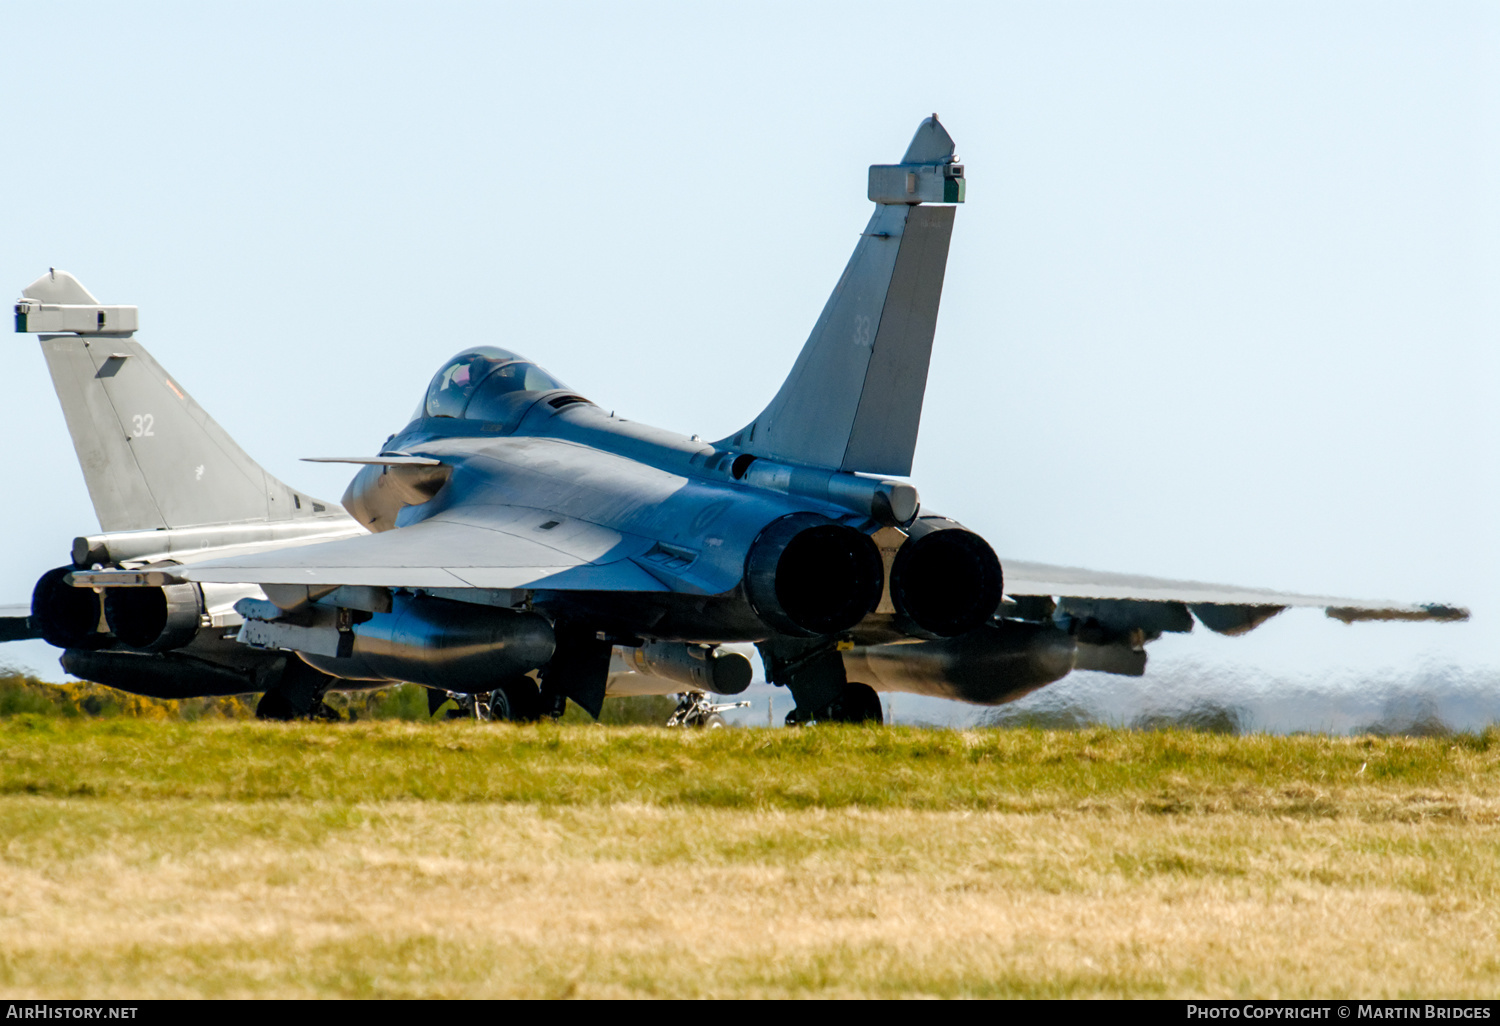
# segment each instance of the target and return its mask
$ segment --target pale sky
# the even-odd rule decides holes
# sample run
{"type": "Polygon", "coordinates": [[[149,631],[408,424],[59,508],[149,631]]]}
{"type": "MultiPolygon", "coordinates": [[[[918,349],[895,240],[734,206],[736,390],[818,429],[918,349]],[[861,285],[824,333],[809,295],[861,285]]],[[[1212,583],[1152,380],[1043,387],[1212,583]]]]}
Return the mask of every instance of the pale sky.
{"type": "MultiPolygon", "coordinates": [[[[1154,651],[1153,670],[1178,660],[1320,674],[1347,667],[1500,666],[1492,641],[1500,600],[1497,376],[1500,80],[1496,8],[1476,3],[1353,3],[713,4],[74,4],[7,6],[0,267],[14,294],[51,265],[74,272],[103,302],[139,304],[142,342],[251,454],[284,480],[337,500],[348,475],[297,457],[370,453],[406,420],[433,371],[452,352],[483,341],[525,353],[608,410],[682,432],[718,438],[757,414],[785,376],[868,217],[866,165],[897,160],[920,119],[937,110],[968,166],[968,202],[958,213],[913,479],[927,506],[980,530],[1005,557],[1321,593],[1470,605],[1470,625],[1344,625],[1291,613],[1244,639],[1191,635],[1154,651]]],[[[0,603],[26,601],[37,575],[65,561],[72,536],[98,529],[34,337],[15,335],[0,359],[0,405],[11,428],[0,603]]],[[[57,677],[54,652],[39,643],[0,650],[0,658],[57,677]]]]}

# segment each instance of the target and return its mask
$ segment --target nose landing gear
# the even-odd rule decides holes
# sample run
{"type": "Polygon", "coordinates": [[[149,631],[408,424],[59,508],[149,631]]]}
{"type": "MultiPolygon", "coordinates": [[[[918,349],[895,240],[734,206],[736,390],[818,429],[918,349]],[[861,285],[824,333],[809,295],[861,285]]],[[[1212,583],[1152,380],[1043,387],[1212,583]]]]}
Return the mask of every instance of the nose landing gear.
{"type": "Polygon", "coordinates": [[[713,703],[702,691],[679,694],[679,705],[668,720],[666,726],[670,727],[685,726],[712,729],[723,728],[728,725],[720,713],[731,709],[751,707],[750,701],[742,701],[731,703],[713,703]]]}

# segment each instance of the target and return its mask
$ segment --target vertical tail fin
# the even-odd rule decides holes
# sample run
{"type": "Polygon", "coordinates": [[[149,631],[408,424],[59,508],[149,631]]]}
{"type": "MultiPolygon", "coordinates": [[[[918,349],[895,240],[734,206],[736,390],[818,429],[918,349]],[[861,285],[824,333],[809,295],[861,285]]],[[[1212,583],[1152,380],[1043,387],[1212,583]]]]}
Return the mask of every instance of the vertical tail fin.
{"type": "Polygon", "coordinates": [[[719,445],[787,462],[879,474],[909,475],[912,463],[955,210],[953,206],[924,206],[926,202],[956,203],[964,201],[964,168],[955,161],[953,140],[934,116],[923,121],[900,164],[870,167],[869,197],[878,206],[791,372],[772,402],[751,424],[719,445]]]}
{"type": "Polygon", "coordinates": [[[103,307],[70,274],[54,270],[26,288],[16,307],[17,331],[73,333],[42,335],[41,344],[101,528],[107,532],[246,522],[282,521],[317,516],[343,516],[339,508],[295,491],[264,471],[166,373],[143,346],[129,338],[136,325],[135,307],[103,307]]]}

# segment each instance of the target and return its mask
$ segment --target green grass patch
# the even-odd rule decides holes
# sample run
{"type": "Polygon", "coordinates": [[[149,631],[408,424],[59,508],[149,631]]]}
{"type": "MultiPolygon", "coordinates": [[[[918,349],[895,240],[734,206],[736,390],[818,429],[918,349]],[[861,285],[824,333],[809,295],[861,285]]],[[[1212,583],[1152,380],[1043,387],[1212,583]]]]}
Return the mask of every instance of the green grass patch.
{"type": "Polygon", "coordinates": [[[529,726],[452,721],[277,724],[227,720],[189,722],[75,718],[24,713],[0,721],[0,793],[82,797],[119,796],[231,800],[308,799],[359,802],[406,800],[525,803],[546,806],[630,803],[740,809],[877,808],[1016,811],[1122,809],[1167,816],[1232,810],[1313,819],[1355,814],[1417,819],[1492,817],[1500,794],[1500,752],[1492,730],[1472,739],[1234,735],[1096,728],[1080,731],[819,727],[776,731],[703,731],[547,723],[529,726]]]}

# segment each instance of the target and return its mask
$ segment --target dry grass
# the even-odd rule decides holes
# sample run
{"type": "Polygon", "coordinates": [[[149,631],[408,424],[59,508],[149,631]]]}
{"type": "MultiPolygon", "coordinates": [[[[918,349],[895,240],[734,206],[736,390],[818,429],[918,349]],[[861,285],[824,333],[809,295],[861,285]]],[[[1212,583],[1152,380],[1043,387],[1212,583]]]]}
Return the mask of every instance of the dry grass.
{"type": "Polygon", "coordinates": [[[1500,749],[1492,740],[1270,739],[1127,733],[844,731],[685,733],[574,728],[89,724],[4,722],[0,730],[0,984],[12,997],[361,996],[1492,996],[1500,983],[1500,749]]]}

